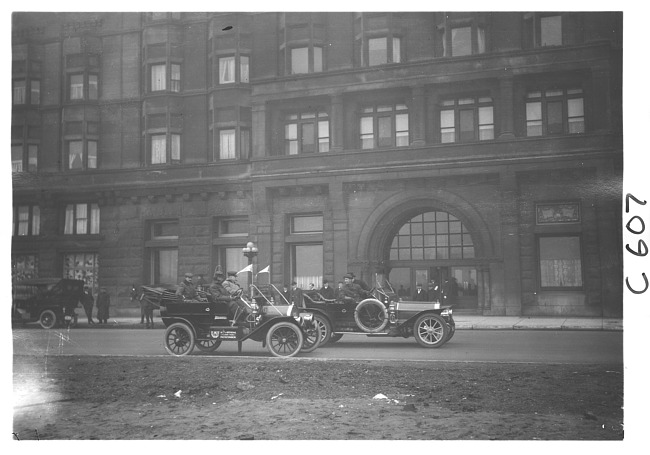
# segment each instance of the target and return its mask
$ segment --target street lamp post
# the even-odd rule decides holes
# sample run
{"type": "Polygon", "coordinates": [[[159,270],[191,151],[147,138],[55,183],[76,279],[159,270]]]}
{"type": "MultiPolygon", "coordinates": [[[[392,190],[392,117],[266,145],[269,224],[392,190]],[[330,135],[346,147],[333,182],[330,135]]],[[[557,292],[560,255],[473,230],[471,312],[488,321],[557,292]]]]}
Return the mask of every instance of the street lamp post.
{"type": "Polygon", "coordinates": [[[252,268],[253,260],[258,254],[258,249],[253,242],[248,242],[246,246],[242,250],[243,254],[248,258],[249,272],[249,287],[251,301],[253,298],[253,272],[252,268]]]}

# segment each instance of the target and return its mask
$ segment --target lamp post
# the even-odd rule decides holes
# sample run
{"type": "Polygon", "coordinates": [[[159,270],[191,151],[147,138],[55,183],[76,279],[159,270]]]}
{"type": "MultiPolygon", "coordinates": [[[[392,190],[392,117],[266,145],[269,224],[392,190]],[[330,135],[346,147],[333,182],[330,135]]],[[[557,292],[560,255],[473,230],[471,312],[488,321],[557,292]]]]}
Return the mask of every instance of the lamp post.
{"type": "Polygon", "coordinates": [[[253,299],[253,272],[252,268],[253,260],[258,254],[258,249],[253,242],[248,242],[246,246],[242,250],[243,254],[248,258],[249,272],[249,284],[250,298],[253,299]]]}

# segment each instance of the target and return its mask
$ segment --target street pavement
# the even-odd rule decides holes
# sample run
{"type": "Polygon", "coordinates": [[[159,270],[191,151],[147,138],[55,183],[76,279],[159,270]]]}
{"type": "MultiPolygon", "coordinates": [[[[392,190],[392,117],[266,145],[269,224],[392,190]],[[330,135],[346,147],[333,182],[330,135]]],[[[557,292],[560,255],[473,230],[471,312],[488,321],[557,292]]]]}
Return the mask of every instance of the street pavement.
{"type": "MultiPolygon", "coordinates": [[[[453,313],[457,330],[590,330],[623,331],[623,320],[614,318],[588,317],[563,317],[489,316],[453,313]]],[[[136,308],[123,308],[110,311],[116,316],[110,316],[108,325],[93,325],[98,328],[133,328],[137,329],[144,328],[146,324],[140,324],[140,310],[136,308]]],[[[88,326],[83,310],[78,309],[79,327],[88,326]]],[[[164,327],[157,311],[154,314],[154,328],[160,328],[164,327]]]]}

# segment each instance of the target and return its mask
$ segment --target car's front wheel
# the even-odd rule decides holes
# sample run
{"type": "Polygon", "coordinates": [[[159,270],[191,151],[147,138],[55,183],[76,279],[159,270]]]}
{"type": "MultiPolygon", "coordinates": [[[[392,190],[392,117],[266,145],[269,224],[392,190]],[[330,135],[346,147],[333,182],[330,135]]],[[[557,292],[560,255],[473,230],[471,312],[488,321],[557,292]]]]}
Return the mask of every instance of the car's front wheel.
{"type": "Polygon", "coordinates": [[[187,324],[179,322],[171,325],[166,329],[164,341],[165,347],[168,353],[177,356],[182,356],[189,355],[193,350],[195,346],[195,337],[193,331],[187,324]]]}
{"type": "Polygon", "coordinates": [[[39,319],[39,323],[43,329],[50,329],[54,327],[57,323],[57,318],[56,313],[52,310],[44,310],[40,315],[39,319]]]}
{"type": "Polygon", "coordinates": [[[295,324],[288,322],[279,322],[271,327],[267,333],[266,340],[266,344],[270,353],[277,357],[293,357],[299,353],[303,345],[303,335],[301,329],[295,324]]]}
{"type": "Polygon", "coordinates": [[[320,335],[320,344],[324,345],[329,342],[331,335],[331,326],[328,320],[324,317],[315,313],[314,318],[314,323],[318,328],[320,335]]]}
{"type": "Polygon", "coordinates": [[[449,329],[443,318],[435,314],[424,314],[417,319],[413,327],[413,331],[415,339],[421,346],[431,348],[437,348],[443,345],[448,339],[449,329]]]}

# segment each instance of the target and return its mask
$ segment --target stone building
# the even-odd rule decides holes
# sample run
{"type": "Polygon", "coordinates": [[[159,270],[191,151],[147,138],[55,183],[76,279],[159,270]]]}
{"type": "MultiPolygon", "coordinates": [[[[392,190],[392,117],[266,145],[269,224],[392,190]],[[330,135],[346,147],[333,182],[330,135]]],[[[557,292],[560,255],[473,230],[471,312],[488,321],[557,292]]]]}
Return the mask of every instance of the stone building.
{"type": "Polygon", "coordinates": [[[488,315],[622,316],[621,192],[622,188],[622,14],[605,12],[357,13],[124,13],[98,13],[14,13],[13,18],[12,63],[13,279],[70,275],[107,288],[119,306],[127,303],[131,284],[175,283],[188,271],[209,281],[217,264],[225,270],[240,270],[248,263],[241,250],[251,240],[259,247],[255,270],[269,266],[270,273],[256,276],[263,283],[337,283],[348,270],[370,283],[381,273],[407,296],[419,282],[443,285],[456,309],[488,315]]]}

